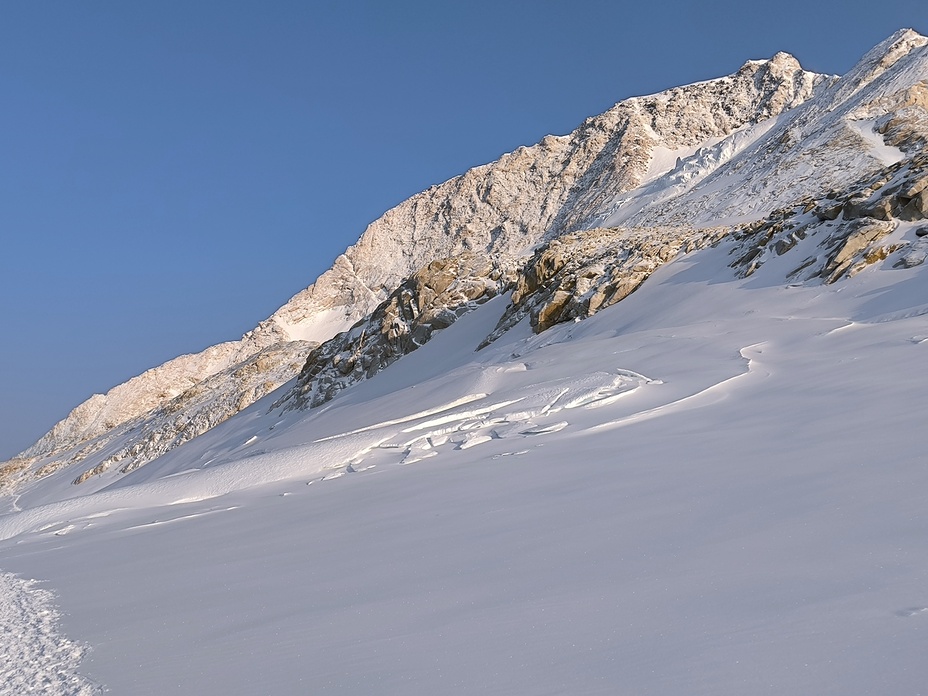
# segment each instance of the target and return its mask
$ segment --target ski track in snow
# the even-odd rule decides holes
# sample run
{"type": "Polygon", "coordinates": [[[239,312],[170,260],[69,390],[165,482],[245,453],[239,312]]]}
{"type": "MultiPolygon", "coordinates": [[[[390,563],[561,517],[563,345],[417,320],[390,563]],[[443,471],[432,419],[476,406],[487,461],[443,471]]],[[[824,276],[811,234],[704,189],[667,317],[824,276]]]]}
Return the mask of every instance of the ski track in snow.
{"type": "Polygon", "coordinates": [[[0,694],[15,696],[27,694],[43,694],[47,696],[93,696],[102,693],[102,689],[79,674],[78,668],[86,649],[61,634],[58,627],[59,618],[51,592],[35,587],[35,581],[22,579],[8,573],[0,573],[0,653],[3,657],[0,667],[0,694]]]}

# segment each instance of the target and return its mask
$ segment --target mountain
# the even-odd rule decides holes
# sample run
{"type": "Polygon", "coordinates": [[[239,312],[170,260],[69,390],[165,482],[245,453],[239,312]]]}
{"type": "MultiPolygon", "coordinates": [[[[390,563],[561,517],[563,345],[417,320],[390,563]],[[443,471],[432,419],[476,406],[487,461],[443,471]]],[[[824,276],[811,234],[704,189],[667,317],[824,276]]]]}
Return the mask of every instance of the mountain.
{"type": "Polygon", "coordinates": [[[803,71],[793,57],[780,53],[770,61],[749,61],[735,75],[622,102],[603,114],[588,120],[567,137],[546,137],[537,146],[516,151],[415,196],[383,215],[314,283],[237,342],[221,344],[195,355],[179,357],[85,402],[6,467],[5,481],[11,482],[46,475],[59,470],[81,468],[72,478],[114,466],[134,468],[213,426],[290,379],[299,370],[292,364],[307,353],[307,345],[293,341],[322,342],[366,316],[410,275],[434,261],[468,251],[492,256],[499,262],[517,259],[538,243],[569,228],[579,214],[598,202],[639,186],[665,152],[688,152],[760,123],[808,99],[828,79],[803,71]],[[264,355],[260,389],[224,378],[259,352],[273,347],[272,356],[264,355]],[[218,401],[204,417],[200,383],[209,378],[221,387],[211,389],[218,401]],[[196,402],[194,412],[186,404],[196,402]]]}
{"type": "Polygon", "coordinates": [[[43,672],[51,693],[95,693],[94,679],[119,693],[410,693],[914,693],[924,684],[926,541],[922,366],[928,335],[928,38],[904,29],[876,46],[844,77],[814,75],[783,52],[725,77],[623,101],[566,136],[551,136],[410,198],[373,223],[327,272],[242,339],[175,359],[86,402],[19,457],[2,465],[6,512],[0,519],[0,568],[52,581],[67,612],[59,617],[48,594],[4,572],[0,617],[0,650],[15,657],[0,675],[15,693],[43,672]]]}
{"type": "MultiPolygon", "coordinates": [[[[316,405],[359,377],[372,375],[472,306],[516,284],[520,265],[537,246],[578,231],[599,228],[673,228],[668,237],[699,237],[698,228],[763,220],[776,209],[846,188],[919,150],[925,135],[922,36],[904,30],[873,49],[849,74],[839,79],[805,72],[794,58],[783,52],[766,61],[750,61],[733,75],[622,102],[563,137],[547,136],[535,147],[523,148],[410,198],[378,219],[318,280],[239,341],[221,344],[195,355],[182,356],[84,402],[30,448],[0,468],[0,484],[8,488],[61,471],[78,484],[113,468],[125,473],[196,437],[290,380],[301,369],[325,373],[296,402],[316,405]],[[383,320],[408,322],[411,311],[394,297],[406,280],[471,253],[492,259],[492,281],[469,269],[483,295],[440,299],[416,324],[421,335],[409,343],[410,328],[402,329],[404,345],[381,346],[359,364],[339,355],[357,352],[357,338],[383,329],[383,320]],[[374,323],[323,347],[318,345],[365,319],[385,301],[394,303],[374,323]]],[[[663,260],[647,253],[647,268],[606,285],[607,305],[626,296],[663,260]]],[[[518,320],[522,313],[512,310],[507,321],[518,320]]],[[[593,299],[594,312],[606,298],[593,299]]],[[[557,301],[567,302],[564,287],[557,301]]]]}

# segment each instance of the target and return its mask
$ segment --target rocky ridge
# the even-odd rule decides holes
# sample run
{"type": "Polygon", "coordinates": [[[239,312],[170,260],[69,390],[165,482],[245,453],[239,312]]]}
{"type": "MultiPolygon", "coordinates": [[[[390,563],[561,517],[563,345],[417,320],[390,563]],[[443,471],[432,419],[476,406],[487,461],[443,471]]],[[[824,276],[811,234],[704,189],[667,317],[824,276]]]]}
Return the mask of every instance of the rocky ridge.
{"type": "Polygon", "coordinates": [[[514,264],[468,252],[457,256],[433,261],[406,280],[363,321],[311,351],[298,377],[297,383],[274,407],[284,406],[288,410],[318,406],[335,397],[340,391],[357,382],[373,376],[400,358],[428,342],[434,332],[448,327],[461,316],[509,288],[517,277],[514,264]]]}
{"type": "Polygon", "coordinates": [[[447,258],[473,250],[496,257],[519,257],[544,240],[574,230],[601,202],[639,186],[648,175],[656,150],[696,149],[710,141],[721,140],[746,127],[759,124],[805,102],[830,82],[828,77],[804,71],[794,57],[781,52],[768,61],[749,61],[733,75],[668,90],[662,93],[625,100],[599,116],[591,117],[568,136],[548,136],[535,146],[519,148],[491,164],[478,167],[407,200],[370,225],[364,233],[305,294],[308,305],[318,312],[337,307],[353,307],[353,317],[363,318],[405,278],[435,258],[447,258]]]}
{"type": "Polygon", "coordinates": [[[822,81],[814,98],[757,126],[740,130],[726,139],[681,158],[671,171],[638,189],[616,197],[580,222],[583,227],[627,225],[705,225],[753,221],[802,199],[854,186],[862,177],[876,174],[885,166],[901,162],[923,150],[928,134],[928,113],[924,107],[928,88],[928,39],[911,30],[901,30],[874,48],[844,77],[822,81]]]}
{"type": "MultiPolygon", "coordinates": [[[[154,409],[78,442],[70,447],[56,450],[49,456],[24,454],[0,466],[0,491],[13,489],[18,485],[33,478],[42,478],[59,473],[72,476],[71,469],[87,462],[95,462],[91,467],[81,469],[73,482],[80,483],[117,465],[121,473],[126,473],[153,460],[165,452],[205,432],[289,381],[304,362],[306,353],[316,344],[300,341],[293,341],[270,346],[199,381],[154,409]]],[[[132,381],[121,386],[128,388],[132,381]]]]}

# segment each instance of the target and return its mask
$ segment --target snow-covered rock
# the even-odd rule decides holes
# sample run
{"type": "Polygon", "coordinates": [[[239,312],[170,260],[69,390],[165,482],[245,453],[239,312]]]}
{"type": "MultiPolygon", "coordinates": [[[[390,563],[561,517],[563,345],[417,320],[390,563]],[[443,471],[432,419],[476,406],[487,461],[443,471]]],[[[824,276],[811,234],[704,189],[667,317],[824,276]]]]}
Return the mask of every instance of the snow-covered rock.
{"type": "Polygon", "coordinates": [[[433,261],[406,280],[363,321],[311,351],[295,385],[275,406],[285,405],[287,409],[310,408],[327,402],[348,386],[378,373],[400,358],[428,342],[434,333],[451,325],[462,315],[496,296],[511,285],[516,275],[513,265],[467,251],[455,257],[433,261]]]}
{"type": "MultiPolygon", "coordinates": [[[[113,399],[95,396],[92,406],[100,408],[95,420],[85,421],[79,419],[94,412],[86,403],[77,409],[80,418],[72,422],[64,421],[65,426],[84,425],[78,436],[52,432],[30,450],[0,467],[0,489],[11,489],[32,478],[41,479],[53,475],[68,477],[78,483],[116,467],[120,473],[127,473],[208,430],[289,381],[302,365],[306,354],[316,344],[303,341],[290,341],[269,346],[208,375],[191,375],[190,368],[200,356],[184,356],[117,387],[113,399]],[[130,400],[134,384],[144,392],[166,382],[187,386],[181,392],[136,416],[138,404],[130,400]],[[99,427],[99,417],[115,405],[125,408],[129,418],[111,427],[99,427]],[[176,380],[175,367],[183,377],[176,380]]],[[[230,349],[230,344],[223,344],[205,352],[221,356],[210,366],[224,365],[222,349],[230,349]]]]}

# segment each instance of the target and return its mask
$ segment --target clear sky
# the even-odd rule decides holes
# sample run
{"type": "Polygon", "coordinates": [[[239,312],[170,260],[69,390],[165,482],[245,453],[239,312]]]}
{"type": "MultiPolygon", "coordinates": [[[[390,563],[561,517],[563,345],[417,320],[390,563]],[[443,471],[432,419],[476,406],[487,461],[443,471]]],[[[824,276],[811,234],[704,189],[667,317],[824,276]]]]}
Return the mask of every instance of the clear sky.
{"type": "Polygon", "coordinates": [[[0,20],[0,460],[24,449],[84,399],[175,356],[238,337],[315,279],[381,213],[416,192],[550,133],[564,134],[623,98],[734,72],[748,59],[766,58],[781,50],[795,54],[807,69],[842,74],[873,45],[903,26],[928,33],[924,0],[735,2],[486,1],[396,0],[391,1],[171,0],[143,3],[56,1],[3,3],[0,20]]]}

